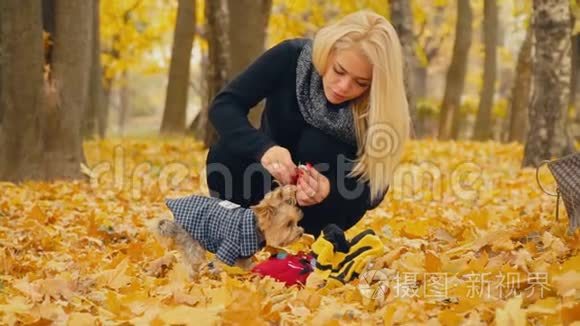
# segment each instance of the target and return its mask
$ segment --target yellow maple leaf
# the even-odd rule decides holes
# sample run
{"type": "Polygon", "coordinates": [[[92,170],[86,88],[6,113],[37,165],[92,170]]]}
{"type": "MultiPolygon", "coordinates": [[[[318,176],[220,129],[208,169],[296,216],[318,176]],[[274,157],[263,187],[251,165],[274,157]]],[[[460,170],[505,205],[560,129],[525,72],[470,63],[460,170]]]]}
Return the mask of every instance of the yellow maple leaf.
{"type": "Polygon", "coordinates": [[[16,296],[8,299],[6,304],[0,304],[0,311],[1,311],[6,314],[11,313],[27,313],[31,309],[33,305],[27,302],[29,301],[24,297],[20,296],[16,296]]]}
{"type": "Polygon", "coordinates": [[[442,264],[441,260],[436,254],[434,251],[428,250],[425,254],[425,270],[430,273],[433,273],[438,272],[441,270],[442,264]]]}
{"type": "Polygon", "coordinates": [[[41,223],[41,224],[45,224],[47,221],[46,215],[44,213],[38,206],[39,205],[34,205],[29,213],[30,218],[31,218],[41,223]]]}
{"type": "Polygon", "coordinates": [[[79,312],[74,312],[70,314],[67,325],[74,326],[94,325],[97,323],[98,319],[94,316],[89,313],[79,312]]]}
{"type": "Polygon", "coordinates": [[[526,310],[521,308],[522,302],[523,301],[521,296],[517,296],[508,300],[505,304],[503,308],[497,308],[495,316],[496,325],[501,326],[526,326],[526,310]]]}
{"type": "Polygon", "coordinates": [[[565,273],[560,275],[558,275],[553,277],[553,283],[559,295],[564,296],[573,296],[577,293],[580,293],[580,272],[576,271],[569,271],[565,273]]]}
{"type": "Polygon", "coordinates": [[[528,263],[530,263],[533,257],[532,256],[526,249],[520,248],[518,251],[512,252],[512,257],[510,258],[510,262],[515,266],[519,268],[524,272],[528,272],[528,263]]]}
{"type": "Polygon", "coordinates": [[[173,293],[173,300],[176,305],[183,304],[194,306],[202,300],[202,298],[198,296],[194,296],[183,292],[180,290],[175,290],[173,293]]]}
{"type": "Polygon", "coordinates": [[[219,319],[218,314],[221,309],[211,308],[196,308],[185,305],[179,305],[170,308],[158,314],[158,318],[165,323],[171,325],[177,324],[188,325],[198,325],[202,320],[204,324],[209,325],[215,324],[219,319]]]}
{"type": "Polygon", "coordinates": [[[547,298],[541,299],[528,306],[527,311],[528,315],[556,315],[559,311],[560,299],[555,297],[549,297],[547,298]]]}
{"type": "Polygon", "coordinates": [[[393,268],[398,270],[402,272],[407,272],[420,274],[425,272],[425,255],[421,252],[408,252],[403,254],[399,260],[395,261],[392,265],[393,268]]]}
{"type": "Polygon", "coordinates": [[[117,290],[125,286],[131,282],[131,277],[126,274],[129,266],[128,258],[125,258],[113,269],[106,270],[98,274],[97,279],[100,284],[115,290],[117,290]]]}
{"type": "Polygon", "coordinates": [[[426,238],[429,234],[429,230],[430,224],[426,221],[414,221],[404,226],[401,231],[401,235],[406,237],[413,238],[426,238]]]}
{"type": "Polygon", "coordinates": [[[580,254],[575,255],[569,258],[560,265],[552,265],[550,271],[555,274],[560,274],[565,273],[571,271],[576,271],[580,270],[580,254]]]}
{"type": "Polygon", "coordinates": [[[456,311],[453,309],[449,310],[442,311],[439,315],[438,318],[442,325],[459,325],[464,318],[456,311]]]}
{"type": "Polygon", "coordinates": [[[265,325],[266,323],[262,316],[261,305],[265,298],[261,296],[258,292],[250,291],[247,289],[238,288],[240,289],[234,289],[231,294],[231,301],[225,308],[221,316],[223,322],[227,324],[230,323],[234,324],[239,323],[243,325],[265,325]]]}
{"type": "Polygon", "coordinates": [[[577,324],[580,319],[580,303],[577,301],[573,302],[571,302],[563,305],[561,315],[561,320],[564,325],[570,325],[577,324]]]}

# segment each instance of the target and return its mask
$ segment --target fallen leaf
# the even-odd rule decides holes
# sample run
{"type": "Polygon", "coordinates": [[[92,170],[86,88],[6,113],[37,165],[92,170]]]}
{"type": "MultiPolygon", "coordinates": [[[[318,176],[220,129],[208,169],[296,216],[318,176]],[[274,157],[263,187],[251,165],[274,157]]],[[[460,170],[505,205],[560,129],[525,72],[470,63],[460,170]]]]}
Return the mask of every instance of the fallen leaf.
{"type": "Polygon", "coordinates": [[[436,253],[430,250],[428,250],[425,254],[425,270],[429,273],[433,273],[441,271],[442,264],[440,259],[437,257],[436,253]]]}
{"type": "Polygon", "coordinates": [[[495,316],[496,325],[501,326],[526,326],[526,310],[521,309],[522,301],[522,296],[518,296],[508,300],[502,308],[497,308],[495,316]]]}
{"type": "Polygon", "coordinates": [[[74,326],[78,325],[79,326],[89,325],[93,325],[97,324],[98,319],[90,314],[88,313],[84,313],[74,312],[70,314],[69,319],[67,325],[74,326]]]}
{"type": "Polygon", "coordinates": [[[148,265],[147,270],[147,274],[152,276],[159,277],[163,276],[175,261],[175,258],[173,254],[167,254],[153,261],[148,265]]]}
{"type": "Polygon", "coordinates": [[[553,277],[553,284],[556,289],[558,294],[565,297],[568,296],[573,296],[577,293],[580,293],[580,272],[576,271],[569,271],[565,273],[560,275],[558,275],[553,277]]]}
{"type": "Polygon", "coordinates": [[[562,307],[561,316],[561,320],[564,325],[572,325],[572,323],[577,324],[580,319],[580,303],[577,301],[573,302],[571,302],[563,305],[562,307]]]}
{"type": "Polygon", "coordinates": [[[201,301],[199,297],[184,293],[181,291],[174,291],[173,296],[173,301],[177,304],[185,304],[187,305],[194,306],[201,301]]]}
{"type": "Polygon", "coordinates": [[[527,273],[529,271],[528,268],[528,263],[531,262],[532,258],[533,258],[531,254],[526,250],[522,248],[521,247],[518,251],[512,252],[512,256],[510,259],[510,263],[519,268],[523,271],[527,273]]]}
{"type": "Polygon", "coordinates": [[[176,324],[193,325],[198,325],[202,320],[205,325],[211,325],[215,323],[219,320],[218,316],[219,310],[212,308],[196,308],[185,305],[180,305],[172,307],[158,314],[158,318],[165,323],[172,325],[176,324]]]}
{"type": "Polygon", "coordinates": [[[98,280],[101,285],[108,287],[114,290],[117,290],[125,286],[131,282],[131,277],[126,274],[129,264],[128,259],[126,258],[122,261],[113,269],[106,270],[100,273],[97,277],[98,280]]]}
{"type": "Polygon", "coordinates": [[[555,297],[547,297],[549,298],[541,299],[530,305],[528,307],[526,310],[529,315],[553,315],[559,313],[560,308],[559,310],[558,306],[560,305],[560,299],[555,297]]]}

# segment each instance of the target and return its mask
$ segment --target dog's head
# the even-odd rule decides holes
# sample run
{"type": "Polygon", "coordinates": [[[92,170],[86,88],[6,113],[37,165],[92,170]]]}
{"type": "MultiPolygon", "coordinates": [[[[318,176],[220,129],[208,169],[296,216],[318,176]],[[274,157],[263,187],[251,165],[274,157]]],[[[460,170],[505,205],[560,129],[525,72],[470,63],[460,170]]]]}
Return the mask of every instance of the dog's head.
{"type": "Polygon", "coordinates": [[[258,204],[251,207],[257,218],[258,225],[263,234],[267,244],[273,246],[286,246],[299,239],[304,232],[303,228],[298,226],[299,221],[303,215],[296,202],[296,185],[287,185],[285,186],[280,186],[265,195],[264,199],[258,204]]]}

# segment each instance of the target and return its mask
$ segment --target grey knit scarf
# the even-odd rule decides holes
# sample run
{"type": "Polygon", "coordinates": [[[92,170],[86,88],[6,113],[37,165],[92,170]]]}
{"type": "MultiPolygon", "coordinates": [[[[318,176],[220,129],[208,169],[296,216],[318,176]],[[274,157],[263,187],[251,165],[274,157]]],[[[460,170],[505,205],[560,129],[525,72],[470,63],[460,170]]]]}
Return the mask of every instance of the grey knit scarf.
{"type": "Polygon", "coordinates": [[[312,63],[312,41],[308,41],[305,45],[299,56],[297,63],[296,93],[300,111],[306,122],[310,125],[346,143],[356,146],[356,137],[354,129],[354,123],[352,111],[348,102],[335,106],[328,102],[325,96],[322,83],[322,78],[317,72],[312,63]]]}

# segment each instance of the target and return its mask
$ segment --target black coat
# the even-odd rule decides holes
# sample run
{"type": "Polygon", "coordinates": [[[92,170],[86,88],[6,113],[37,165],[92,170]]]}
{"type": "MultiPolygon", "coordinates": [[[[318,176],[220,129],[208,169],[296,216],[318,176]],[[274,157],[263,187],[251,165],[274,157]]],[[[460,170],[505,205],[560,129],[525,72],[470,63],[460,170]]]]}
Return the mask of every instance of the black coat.
{"type": "MultiPolygon", "coordinates": [[[[276,144],[289,150],[295,163],[312,163],[316,169],[329,179],[331,189],[328,197],[321,203],[303,208],[304,217],[301,223],[307,233],[318,235],[324,226],[333,222],[345,230],[360,220],[367,210],[376,207],[383,198],[371,203],[369,184],[346,176],[355,165],[351,163],[356,157],[357,147],[339,140],[322,131],[307,124],[302,116],[297,102],[296,89],[296,69],[298,57],[307,39],[293,39],[282,42],[268,50],[217,94],[210,107],[209,116],[220,137],[219,141],[210,149],[207,160],[208,169],[207,180],[212,195],[235,202],[245,207],[257,203],[271,187],[271,175],[259,165],[260,159],[265,151],[276,144]],[[266,98],[265,108],[259,130],[252,127],[247,118],[250,109],[266,98]],[[225,177],[214,171],[225,166],[232,176],[225,177]],[[249,166],[259,172],[250,176],[246,171],[249,166]],[[231,193],[227,193],[230,186],[231,193]],[[247,178],[243,177],[245,171],[247,178]]],[[[328,103],[328,110],[336,110],[340,107],[328,103]]]]}

